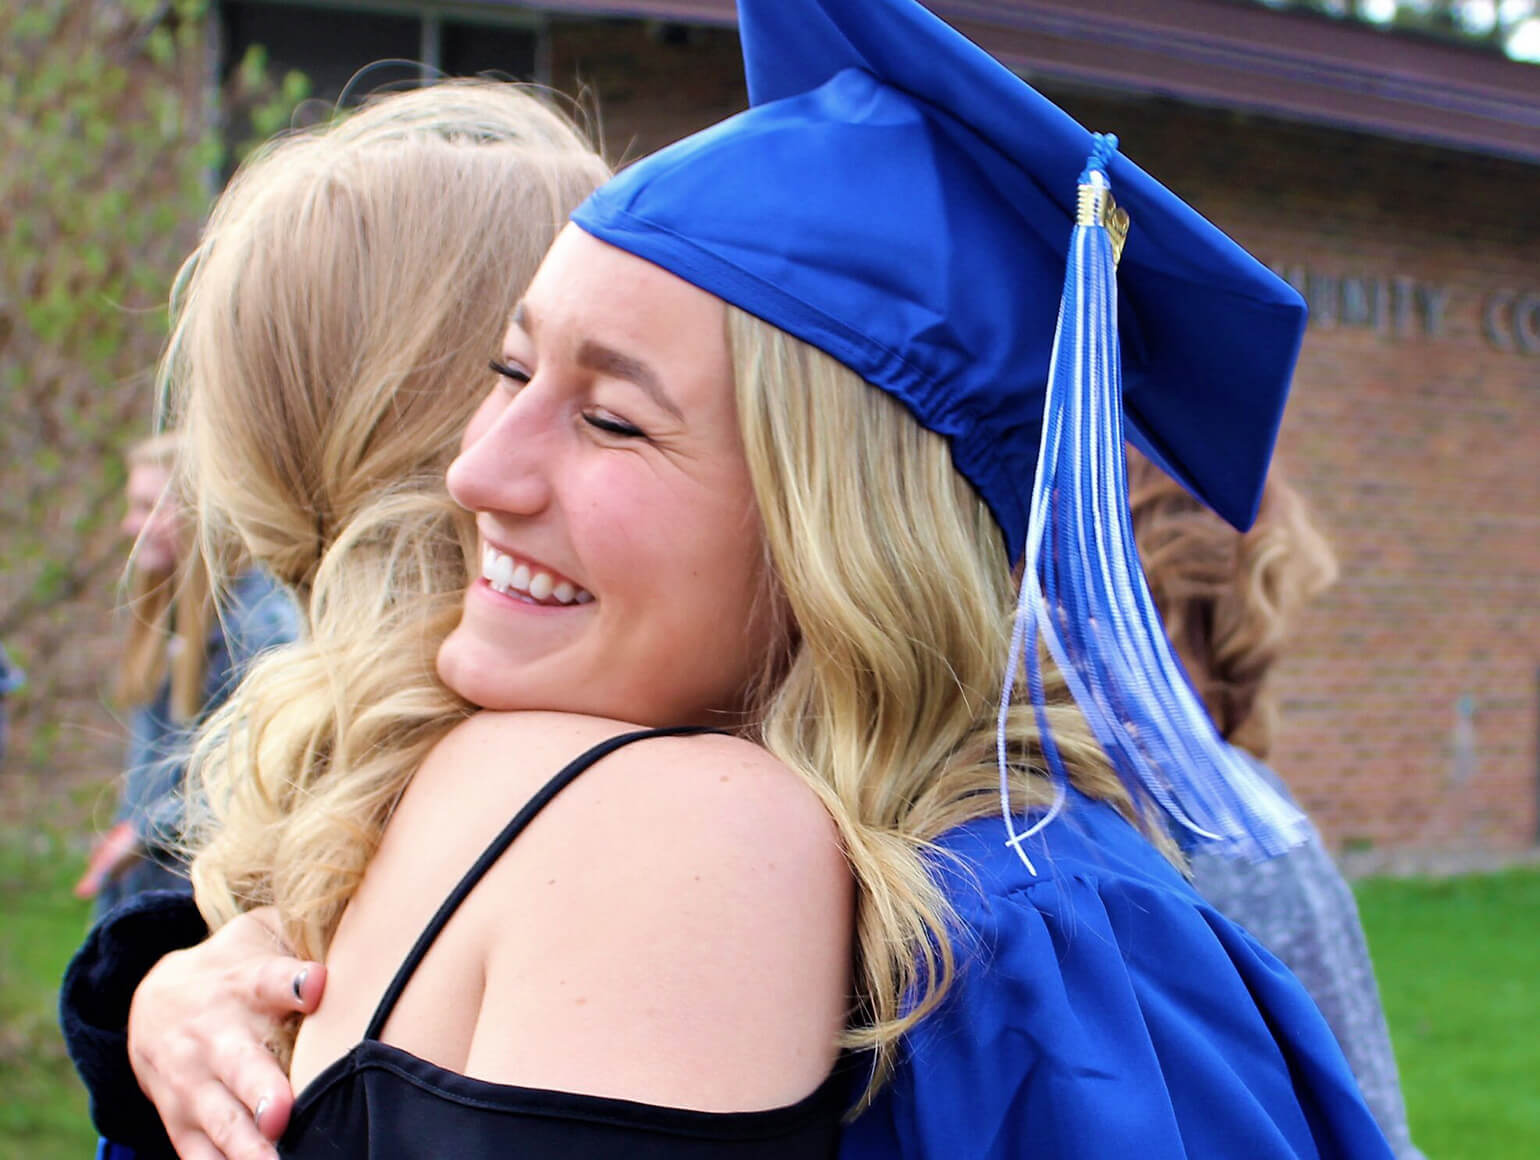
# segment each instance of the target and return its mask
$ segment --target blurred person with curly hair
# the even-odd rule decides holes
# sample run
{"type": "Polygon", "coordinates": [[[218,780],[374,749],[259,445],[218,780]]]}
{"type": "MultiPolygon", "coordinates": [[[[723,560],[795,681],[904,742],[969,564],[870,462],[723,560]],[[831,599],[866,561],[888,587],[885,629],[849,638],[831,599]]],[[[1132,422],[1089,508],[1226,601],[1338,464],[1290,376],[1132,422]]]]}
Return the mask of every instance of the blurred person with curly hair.
{"type": "MultiPolygon", "coordinates": [[[[1282,794],[1289,792],[1276,773],[1262,764],[1272,749],[1279,716],[1268,678],[1286,646],[1299,608],[1334,584],[1339,570],[1333,553],[1299,493],[1275,471],[1268,481],[1255,526],[1239,534],[1145,457],[1129,449],[1129,484],[1134,533],[1151,591],[1180,659],[1222,736],[1258,761],[1258,768],[1282,794]]],[[[1261,864],[1247,864],[1199,852],[1190,861],[1195,886],[1221,912],[1247,929],[1298,976],[1322,1011],[1344,1051],[1371,1110],[1399,1160],[1422,1160],[1411,1141],[1398,1075],[1366,941],[1352,891],[1334,863],[1319,832],[1312,829],[1307,843],[1261,864]]]]}

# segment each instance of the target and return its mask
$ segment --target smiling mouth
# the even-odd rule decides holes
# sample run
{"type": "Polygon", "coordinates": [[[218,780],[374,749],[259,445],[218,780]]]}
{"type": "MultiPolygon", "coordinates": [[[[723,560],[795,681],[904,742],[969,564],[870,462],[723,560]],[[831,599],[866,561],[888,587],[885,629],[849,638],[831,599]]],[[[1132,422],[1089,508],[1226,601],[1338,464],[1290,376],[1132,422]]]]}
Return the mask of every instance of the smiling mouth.
{"type": "Polygon", "coordinates": [[[485,544],[482,551],[482,576],[493,590],[504,595],[519,597],[540,605],[561,606],[592,603],[594,599],[592,594],[568,580],[528,564],[485,544]]]}

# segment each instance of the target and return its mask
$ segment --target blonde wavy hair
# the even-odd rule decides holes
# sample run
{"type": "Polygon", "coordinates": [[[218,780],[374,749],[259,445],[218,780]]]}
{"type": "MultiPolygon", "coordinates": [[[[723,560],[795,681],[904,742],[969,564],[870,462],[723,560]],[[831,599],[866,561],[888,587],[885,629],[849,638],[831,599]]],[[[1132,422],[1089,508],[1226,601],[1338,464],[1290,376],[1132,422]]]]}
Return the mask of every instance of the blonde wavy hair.
{"type": "Polygon", "coordinates": [[[1333,584],[1339,571],[1330,546],[1312,521],[1302,497],[1277,472],[1267,481],[1256,522],[1248,533],[1238,533],[1139,452],[1129,449],[1130,504],[1137,545],[1154,600],[1182,662],[1222,736],[1263,760],[1269,754],[1276,725],[1276,709],[1265,685],[1300,606],[1333,584]]]}
{"type": "Polygon", "coordinates": [[[442,686],[433,670],[437,646],[455,622],[475,542],[472,519],[449,500],[443,476],[473,411],[492,385],[487,363],[510,309],[568,214],[609,172],[581,134],[538,94],[505,83],[457,82],[382,98],[331,125],[278,139],[247,160],[217,204],[199,246],[184,266],[173,295],[174,327],[162,368],[163,398],[186,440],[185,493],[196,497],[200,538],[215,559],[235,540],[299,596],[307,612],[309,638],[261,660],[200,736],[192,761],[193,879],[200,908],[213,928],[257,905],[276,904],[297,953],[320,958],[371,857],[391,811],[427,751],[471,708],[442,686]]]}
{"type": "MultiPolygon", "coordinates": [[[[113,692],[120,706],[144,706],[156,697],[163,682],[169,680],[171,715],[176,721],[194,721],[203,707],[208,653],[206,642],[216,614],[208,573],[196,543],[185,545],[175,568],[164,574],[131,567],[124,581],[123,611],[129,623],[113,692]]],[[[124,458],[130,472],[144,467],[164,472],[173,480],[181,439],[176,432],[164,432],[132,445],[124,458]]],[[[168,500],[176,503],[177,487],[170,486],[168,500]]]]}
{"type": "MultiPolygon", "coordinates": [[[[746,455],[764,526],[769,565],[789,612],[786,640],[760,708],[759,741],[818,790],[840,828],[858,886],[856,993],[859,1008],[846,1045],[872,1049],[876,1064],[867,1100],[892,1071],[898,1037],[939,1003],[955,973],[953,918],[937,885],[935,837],[965,822],[999,813],[995,731],[1017,585],[997,527],[985,503],[955,469],[945,439],[923,428],[895,399],[871,387],[832,357],[739,310],[729,308],[729,334],[746,455]]],[[[1075,786],[1093,797],[1110,801],[1137,823],[1127,795],[1056,672],[1048,665],[1050,727],[1075,786]]],[[[1008,730],[1015,775],[1013,806],[1023,809],[1052,801],[1035,716],[1027,705],[1013,708],[1008,730]]]]}

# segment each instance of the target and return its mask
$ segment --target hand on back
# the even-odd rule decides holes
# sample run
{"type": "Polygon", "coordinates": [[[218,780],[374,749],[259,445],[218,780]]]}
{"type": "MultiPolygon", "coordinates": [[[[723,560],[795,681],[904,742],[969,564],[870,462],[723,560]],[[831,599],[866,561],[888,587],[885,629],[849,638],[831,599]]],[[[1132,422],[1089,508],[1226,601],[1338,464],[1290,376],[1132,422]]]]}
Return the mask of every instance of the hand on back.
{"type": "Polygon", "coordinates": [[[128,1020],[128,1050],[136,1078],[158,1111],[172,1143],[183,1160],[263,1160],[277,1155],[272,1145],[286,1125],[293,1097],[286,1075],[266,1046],[284,1019],[315,1010],[325,984],[325,967],[292,958],[279,936],[275,914],[266,907],[237,918],[197,947],[167,955],[151,970],[135,992],[128,1020]]]}

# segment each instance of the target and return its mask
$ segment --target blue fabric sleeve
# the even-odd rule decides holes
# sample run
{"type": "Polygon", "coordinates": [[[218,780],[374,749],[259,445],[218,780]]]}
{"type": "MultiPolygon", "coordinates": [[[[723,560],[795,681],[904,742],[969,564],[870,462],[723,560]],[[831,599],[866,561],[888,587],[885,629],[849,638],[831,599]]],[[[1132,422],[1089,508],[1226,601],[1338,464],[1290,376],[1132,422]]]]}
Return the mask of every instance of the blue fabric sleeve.
{"type": "Polygon", "coordinates": [[[1173,873],[1169,882],[1111,870],[1103,879],[1094,866],[1075,858],[1054,868],[1051,876],[1007,889],[990,880],[949,891],[967,932],[960,944],[961,973],[941,1008],[908,1035],[894,1081],[847,1131],[841,1160],[968,1158],[972,1160],[1205,1160],[1243,1156],[1250,1160],[1388,1160],[1390,1154],[1325,1023],[1297,981],[1256,942],[1200,901],[1173,873]]]}
{"type": "Polygon", "coordinates": [[[126,1031],[128,1011],[135,990],[152,966],[166,954],[199,943],[208,931],[189,894],[153,891],[131,899],[96,925],[68,966],[60,991],[60,1023],[69,1054],[89,1094],[91,1117],[98,1132],[109,1140],[134,1149],[142,1160],[174,1155],[154,1108],[138,1086],[129,1062],[126,1031]]]}

